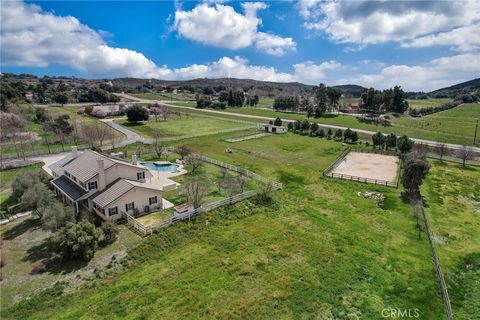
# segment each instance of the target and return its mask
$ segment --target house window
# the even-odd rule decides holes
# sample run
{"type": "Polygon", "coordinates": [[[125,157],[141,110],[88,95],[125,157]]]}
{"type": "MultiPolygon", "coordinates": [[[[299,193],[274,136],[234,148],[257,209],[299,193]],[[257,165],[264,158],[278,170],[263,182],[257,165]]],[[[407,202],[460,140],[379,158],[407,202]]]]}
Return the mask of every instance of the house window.
{"type": "Polygon", "coordinates": [[[65,175],[68,177],[70,177],[70,174],[69,173],[65,171],[65,175]]]}
{"type": "Polygon", "coordinates": [[[92,181],[94,182],[89,182],[88,185],[88,189],[91,190],[97,189],[97,181],[92,181]]]}
{"type": "Polygon", "coordinates": [[[126,211],[129,211],[134,209],[134,202],[130,202],[132,203],[128,203],[124,206],[126,207],[126,211]]]}
{"type": "Polygon", "coordinates": [[[153,196],[155,197],[149,197],[149,203],[150,205],[158,203],[157,202],[157,196],[153,196]]]}
{"type": "Polygon", "coordinates": [[[76,182],[77,181],[76,177],[72,177],[73,181],[76,182]]]}
{"type": "Polygon", "coordinates": [[[137,175],[137,180],[145,179],[145,172],[138,172],[137,175]]]}
{"type": "Polygon", "coordinates": [[[112,207],[114,208],[110,208],[108,209],[109,213],[109,216],[117,215],[118,213],[118,207],[112,207]]]}

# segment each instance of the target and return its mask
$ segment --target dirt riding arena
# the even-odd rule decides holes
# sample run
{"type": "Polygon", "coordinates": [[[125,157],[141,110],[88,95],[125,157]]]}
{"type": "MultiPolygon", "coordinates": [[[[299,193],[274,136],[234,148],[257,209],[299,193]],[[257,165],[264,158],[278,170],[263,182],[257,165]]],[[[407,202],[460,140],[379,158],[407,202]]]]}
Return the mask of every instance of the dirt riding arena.
{"type": "Polygon", "coordinates": [[[397,156],[371,153],[355,152],[349,152],[331,171],[333,177],[337,177],[341,178],[373,183],[393,185],[396,183],[399,161],[397,156]]]}

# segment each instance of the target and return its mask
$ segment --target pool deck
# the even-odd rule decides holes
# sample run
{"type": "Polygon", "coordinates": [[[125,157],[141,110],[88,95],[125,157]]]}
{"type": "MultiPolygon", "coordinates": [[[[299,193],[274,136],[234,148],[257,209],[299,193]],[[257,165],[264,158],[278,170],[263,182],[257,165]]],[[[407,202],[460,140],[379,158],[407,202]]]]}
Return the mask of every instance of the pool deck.
{"type": "Polygon", "coordinates": [[[165,191],[174,189],[178,187],[179,185],[178,183],[174,181],[169,179],[170,178],[182,175],[187,173],[187,170],[185,169],[183,164],[180,164],[176,163],[177,166],[178,164],[178,169],[179,171],[173,173],[171,172],[163,172],[155,170],[149,169],[147,168],[152,175],[148,182],[154,185],[159,186],[165,189],[165,191]],[[175,185],[175,187],[172,186],[175,185]]]}

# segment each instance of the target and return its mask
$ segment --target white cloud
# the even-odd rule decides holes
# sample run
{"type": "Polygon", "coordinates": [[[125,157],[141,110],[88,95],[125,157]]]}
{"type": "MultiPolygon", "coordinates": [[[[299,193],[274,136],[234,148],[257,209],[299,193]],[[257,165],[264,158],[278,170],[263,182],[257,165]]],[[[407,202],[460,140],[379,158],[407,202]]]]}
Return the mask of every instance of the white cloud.
{"type": "Polygon", "coordinates": [[[299,14],[306,20],[305,25],[306,29],[323,31],[330,39],[342,43],[373,44],[391,41],[406,41],[431,34],[448,31],[456,27],[468,26],[479,20],[480,14],[480,6],[477,1],[361,1],[334,1],[320,2],[309,0],[303,0],[298,5],[299,14]]]}
{"type": "Polygon", "coordinates": [[[379,72],[370,74],[361,72],[365,69],[359,71],[355,74],[342,78],[337,79],[334,83],[355,83],[367,87],[371,86],[382,89],[400,85],[408,91],[428,91],[436,89],[472,79],[478,77],[478,68],[480,65],[480,56],[473,54],[462,54],[448,57],[442,57],[421,65],[393,65],[382,68],[379,72]]]}
{"type": "Polygon", "coordinates": [[[300,63],[294,65],[294,77],[297,81],[310,84],[317,84],[322,81],[331,80],[327,78],[327,72],[332,71],[339,72],[346,69],[350,68],[349,66],[345,66],[336,61],[332,60],[317,64],[311,61],[307,61],[300,63]]]}
{"type": "Polygon", "coordinates": [[[469,26],[457,28],[449,31],[417,38],[409,42],[402,43],[402,47],[413,47],[415,48],[437,46],[451,46],[453,50],[463,52],[478,51],[480,48],[480,24],[474,24],[469,26]]]}
{"type": "Polygon", "coordinates": [[[143,76],[147,72],[156,66],[142,54],[132,50],[121,48],[114,48],[106,45],[100,33],[82,24],[73,16],[60,17],[48,12],[43,12],[39,6],[17,2],[10,1],[2,3],[1,13],[0,50],[2,64],[8,65],[44,67],[54,63],[66,65],[93,75],[100,75],[104,74],[113,75],[143,76]]]}
{"type": "Polygon", "coordinates": [[[207,3],[203,3],[197,6],[190,11],[185,11],[177,10],[175,14],[175,21],[173,27],[180,35],[188,39],[200,42],[207,45],[218,47],[227,48],[232,50],[254,46],[258,49],[272,55],[279,56],[283,55],[290,50],[295,50],[296,44],[294,40],[288,37],[284,38],[270,33],[259,32],[258,29],[262,22],[257,16],[257,11],[268,7],[264,2],[249,2],[241,4],[245,14],[237,13],[233,7],[216,3],[213,7],[207,3]]]}
{"type": "MultiPolygon", "coordinates": [[[[280,71],[273,67],[250,64],[246,59],[239,57],[223,57],[210,63],[189,65],[182,68],[171,68],[157,65],[141,53],[129,49],[112,47],[106,44],[101,33],[81,24],[74,16],[60,17],[48,12],[43,12],[40,7],[20,2],[2,2],[0,40],[1,66],[21,66],[44,67],[54,64],[65,65],[81,71],[88,77],[100,76],[105,77],[126,76],[175,80],[180,80],[205,77],[212,78],[228,77],[283,82],[299,82],[313,84],[324,82],[331,85],[336,84],[355,83],[366,86],[384,88],[399,84],[407,90],[430,90],[478,77],[479,55],[474,52],[439,58],[423,65],[396,65],[386,66],[378,61],[361,61],[354,65],[345,65],[333,60],[322,62],[305,61],[294,64],[289,72],[280,71]]],[[[267,33],[257,32],[263,39],[257,43],[262,49],[273,50],[271,46],[262,43],[277,42],[276,46],[281,47],[288,45],[283,39],[267,33]]],[[[248,16],[263,5],[250,2],[245,10],[248,16]]],[[[439,44],[446,35],[440,35],[432,41],[439,44]]],[[[412,41],[411,45],[420,45],[412,41]]]]}

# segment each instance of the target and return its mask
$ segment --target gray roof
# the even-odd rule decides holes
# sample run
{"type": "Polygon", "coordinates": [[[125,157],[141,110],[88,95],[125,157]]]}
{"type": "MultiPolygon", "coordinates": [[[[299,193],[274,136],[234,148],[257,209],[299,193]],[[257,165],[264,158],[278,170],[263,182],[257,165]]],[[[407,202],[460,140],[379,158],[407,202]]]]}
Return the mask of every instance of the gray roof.
{"type": "MultiPolygon", "coordinates": [[[[112,158],[94,151],[90,150],[86,150],[80,154],[76,158],[69,161],[63,162],[64,159],[59,160],[66,164],[61,165],[64,169],[66,171],[81,181],[85,182],[90,179],[94,177],[98,174],[98,166],[97,159],[103,159],[104,163],[104,169],[107,170],[111,167],[117,164],[134,167],[145,171],[146,169],[142,166],[138,165],[134,165],[127,162],[112,158]]],[[[71,155],[67,156],[71,159],[71,155]]]]}
{"type": "Polygon", "coordinates": [[[158,191],[162,191],[163,188],[146,183],[145,183],[124,179],[120,179],[115,183],[92,199],[97,204],[102,207],[106,206],[117,199],[124,194],[134,188],[137,187],[145,188],[158,191]]]}
{"type": "Polygon", "coordinates": [[[72,159],[72,155],[70,152],[70,154],[48,166],[49,169],[53,171],[51,172],[57,172],[64,166],[69,163],[72,159]]]}
{"type": "Polygon", "coordinates": [[[70,198],[74,201],[75,201],[85,194],[87,193],[87,191],[83,189],[68,178],[66,176],[62,176],[53,180],[52,181],[52,185],[53,184],[63,192],[70,198]]]}

